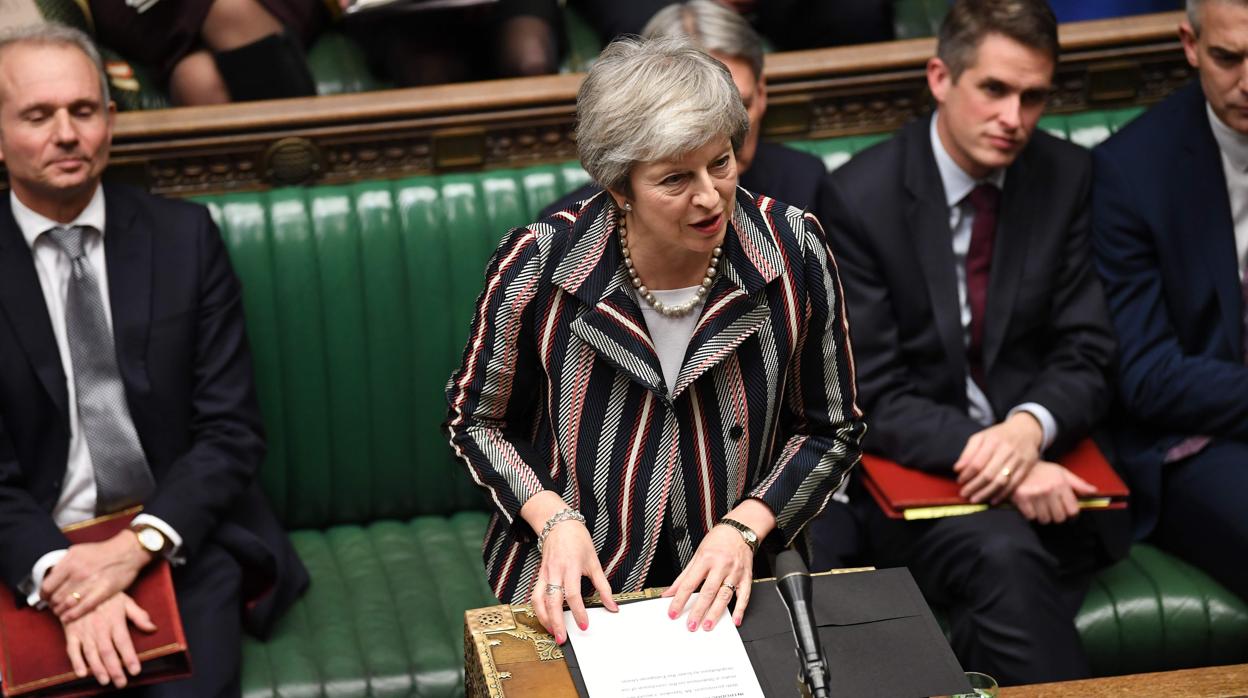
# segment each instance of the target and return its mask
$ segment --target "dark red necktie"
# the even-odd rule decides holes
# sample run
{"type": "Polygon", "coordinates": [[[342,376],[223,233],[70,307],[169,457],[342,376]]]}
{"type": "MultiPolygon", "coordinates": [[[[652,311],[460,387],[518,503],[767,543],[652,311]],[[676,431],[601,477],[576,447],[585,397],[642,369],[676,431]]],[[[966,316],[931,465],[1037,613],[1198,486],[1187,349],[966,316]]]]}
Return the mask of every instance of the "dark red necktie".
{"type": "Polygon", "coordinates": [[[967,197],[974,210],[971,237],[966,259],[966,273],[967,295],[971,313],[970,341],[967,352],[968,363],[973,377],[982,388],[982,345],[987,297],[1000,198],[1000,190],[993,184],[978,184],[967,197]]]}

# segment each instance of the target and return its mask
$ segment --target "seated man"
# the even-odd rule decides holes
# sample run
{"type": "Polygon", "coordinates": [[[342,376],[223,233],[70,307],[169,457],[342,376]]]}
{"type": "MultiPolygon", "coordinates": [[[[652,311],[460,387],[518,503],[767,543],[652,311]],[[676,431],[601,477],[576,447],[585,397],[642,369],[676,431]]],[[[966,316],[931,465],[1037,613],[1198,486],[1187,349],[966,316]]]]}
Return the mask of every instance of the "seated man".
{"type": "Polygon", "coordinates": [[[57,615],[65,628],[68,655],[78,675],[121,687],[140,669],[126,621],[150,631],[150,618],[124,593],[141,569],[161,554],[175,564],[172,577],[195,672],[190,680],[152,687],[145,695],[181,696],[238,695],[242,626],[262,634],[307,584],[307,575],[253,480],[265,450],[238,285],[218,231],[203,206],[166,200],[100,181],[109,156],[114,111],[100,59],[85,34],[58,25],[37,25],[0,34],[0,158],[7,168],[10,191],[0,196],[0,577],[24,599],[57,615]],[[138,505],[145,508],[132,527],[101,543],[70,545],[59,527],[138,505]]]}
{"type": "Polygon", "coordinates": [[[860,154],[832,175],[827,231],[845,283],[860,394],[869,425],[863,449],[911,468],[955,476],[971,501],[1013,505],[964,516],[913,522],[887,519],[857,481],[849,487],[849,506],[835,502],[812,530],[812,563],[819,568],[844,565],[842,538],[862,529],[870,564],[908,566],[930,603],[949,609],[953,647],[966,669],[989,673],[1005,685],[1079,678],[1090,672],[1073,621],[1095,567],[1109,555],[1090,515],[1080,516],[1076,497],[1093,489],[1052,459],[1087,435],[1109,404],[1107,373],[1114,347],[1102,293],[1090,262],[1088,197],[1091,159],[1083,149],[1034,130],[1050,93],[1059,46],[1055,19],[1043,0],[961,0],[953,5],[941,29],[937,54],[927,65],[928,84],[939,108],[932,117],[908,124],[897,136],[860,154]]]}
{"type": "Polygon", "coordinates": [[[1199,71],[1199,81],[1182,88],[1094,150],[1093,240],[1097,264],[1120,341],[1118,365],[1122,414],[1114,422],[1115,447],[1132,490],[1136,537],[1150,536],[1158,546],[1201,567],[1242,598],[1248,599],[1248,516],[1241,505],[1248,483],[1248,294],[1244,263],[1248,254],[1248,32],[1248,0],[1188,0],[1188,19],[1179,30],[1189,63],[1199,71]]]}
{"type": "MultiPolygon", "coordinates": [[[[648,38],[665,37],[687,37],[727,66],[744,102],[750,122],[750,129],[741,148],[735,154],[742,187],[752,192],[765,194],[790,205],[813,210],[819,199],[818,192],[826,177],[826,170],[819,158],[778,144],[759,141],[759,131],[766,108],[766,85],[763,73],[763,48],[759,36],[739,14],[712,0],[689,0],[683,3],[670,5],[658,12],[646,26],[644,33],[648,38]]],[[[596,184],[590,183],[561,198],[541,212],[539,220],[590,197],[602,190],[596,184]]]]}

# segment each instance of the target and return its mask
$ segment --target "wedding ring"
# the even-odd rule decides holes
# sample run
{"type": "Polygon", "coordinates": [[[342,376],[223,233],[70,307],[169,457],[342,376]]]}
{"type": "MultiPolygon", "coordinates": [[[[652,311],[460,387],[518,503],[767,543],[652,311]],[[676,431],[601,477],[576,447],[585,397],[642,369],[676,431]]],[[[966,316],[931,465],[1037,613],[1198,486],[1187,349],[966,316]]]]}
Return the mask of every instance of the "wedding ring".
{"type": "Polygon", "coordinates": [[[736,593],[737,587],[734,585],[725,581],[721,585],[721,587],[728,588],[731,592],[736,593]]]}
{"type": "Polygon", "coordinates": [[[1001,469],[998,474],[997,479],[1000,480],[1008,480],[1012,471],[1010,467],[1006,466],[1001,469]]]}
{"type": "Polygon", "coordinates": [[[547,583],[545,587],[545,595],[554,595],[563,593],[563,587],[560,585],[551,583],[547,583]]]}
{"type": "Polygon", "coordinates": [[[76,601],[81,601],[82,596],[79,592],[75,591],[70,593],[70,597],[76,601]]]}

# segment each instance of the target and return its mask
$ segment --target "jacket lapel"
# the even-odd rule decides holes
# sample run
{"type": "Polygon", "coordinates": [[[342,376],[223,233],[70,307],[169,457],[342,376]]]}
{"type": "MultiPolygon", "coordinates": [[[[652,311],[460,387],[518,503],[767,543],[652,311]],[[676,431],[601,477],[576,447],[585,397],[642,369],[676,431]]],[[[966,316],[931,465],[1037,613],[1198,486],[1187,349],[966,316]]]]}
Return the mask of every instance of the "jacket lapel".
{"type": "Polygon", "coordinates": [[[67,425],[68,421],[66,380],[51,322],[35,267],[33,255],[13,217],[8,194],[4,193],[0,195],[0,309],[8,319],[15,335],[40,381],[49,394],[67,425]]]}
{"type": "Polygon", "coordinates": [[[1029,230],[1034,217],[1031,209],[1040,199],[1030,187],[1030,172],[1024,153],[1008,171],[1002,196],[995,239],[986,305],[983,344],[983,365],[985,373],[989,372],[1003,344],[1013,314],[1014,302],[1018,291],[1030,237],[1029,230]]]}
{"type": "Polygon", "coordinates": [[[571,332],[591,347],[599,356],[636,382],[659,395],[665,395],[666,389],[660,363],[643,317],[632,292],[629,278],[624,268],[615,235],[614,207],[605,193],[600,193],[582,208],[573,224],[568,249],[557,265],[552,281],[580,300],[587,309],[571,323],[571,332]]]}
{"type": "Polygon", "coordinates": [[[965,377],[967,370],[954,255],[952,247],[952,232],[949,226],[949,211],[943,186],[928,137],[929,121],[919,120],[907,126],[905,182],[911,197],[907,204],[907,218],[935,320],[938,333],[947,357],[951,375],[965,377]]]}
{"type": "MultiPolygon", "coordinates": [[[[738,189],[734,213],[724,240],[720,275],[716,278],[690,342],[675,386],[673,400],[699,377],[723,361],[740,345],[760,329],[772,314],[767,299],[766,286],[783,273],[785,265],[775,231],[776,225],[788,225],[787,221],[775,221],[775,200],[763,196],[757,207],[743,189],[738,189]]],[[[791,308],[785,315],[796,318],[799,312],[797,308],[791,308]]],[[[791,290],[784,296],[791,302],[796,302],[791,290]]],[[[794,340],[795,332],[790,332],[790,340],[794,340]]]]}
{"type": "Polygon", "coordinates": [[[104,240],[115,348],[119,369],[126,385],[143,393],[150,391],[146,365],[146,350],[149,330],[152,287],[152,231],[146,226],[134,225],[136,211],[129,201],[115,189],[105,186],[106,218],[104,240]]]}
{"type": "Polygon", "coordinates": [[[1231,355],[1243,358],[1243,296],[1239,279],[1233,220],[1220,151],[1208,121],[1203,94],[1197,88],[1187,113],[1189,123],[1185,131],[1195,135],[1185,140],[1192,165],[1187,176],[1181,178],[1186,191],[1182,200],[1189,203],[1184,205],[1186,226],[1183,237],[1197,248],[1216,291],[1231,355]]]}

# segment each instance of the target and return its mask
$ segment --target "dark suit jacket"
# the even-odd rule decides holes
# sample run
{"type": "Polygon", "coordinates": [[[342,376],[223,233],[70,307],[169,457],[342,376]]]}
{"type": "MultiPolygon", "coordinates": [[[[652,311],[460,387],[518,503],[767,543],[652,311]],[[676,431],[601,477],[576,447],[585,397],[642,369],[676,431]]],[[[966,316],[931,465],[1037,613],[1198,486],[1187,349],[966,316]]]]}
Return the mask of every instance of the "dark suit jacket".
{"type": "Polygon", "coordinates": [[[1248,441],[1248,373],[1244,361],[1241,319],[1244,311],[1227,186],[1218,148],[1206,114],[1205,99],[1198,83],[1179,90],[1096,149],[1093,217],[1096,260],[1121,344],[1119,354],[1120,412],[1112,424],[1118,453],[1133,491],[1137,535],[1147,535],[1156,522],[1162,456],[1187,435],[1202,434],[1248,441]]]}
{"type": "MultiPolygon", "coordinates": [[[[739,185],[754,193],[760,193],[803,209],[812,211],[822,221],[821,211],[817,208],[821,198],[818,194],[826,183],[827,173],[821,160],[814,156],[779,144],[760,141],[751,167],[740,176],[739,185]]],[[[587,199],[602,190],[601,186],[591,182],[562,197],[542,210],[538,220],[544,219],[559,211],[574,209],[576,203],[587,199]]]]}
{"type": "MultiPolygon", "coordinates": [[[[145,511],[164,520],[180,534],[188,557],[211,539],[234,554],[250,574],[243,582],[249,603],[248,628],[262,633],[277,612],[290,603],[307,583],[306,573],[253,480],[265,450],[245,331],[240,288],[219,233],[203,206],[157,198],[123,186],[104,186],[107,219],[104,240],[118,364],[135,427],[157,483],[156,493],[145,503],[145,511]]],[[[66,380],[31,252],[13,217],[8,195],[0,196],[0,575],[12,588],[28,577],[34,562],[45,553],[68,545],[50,515],[59,497],[66,469],[69,432],[66,380]]]]}
{"type": "MultiPolygon", "coordinates": [[[[927,471],[949,471],[971,435],[983,428],[967,416],[965,355],[948,207],[929,136],[930,120],[921,118],[905,127],[896,137],[867,150],[833,173],[826,229],[844,281],[860,394],[869,424],[864,450],[927,471]]],[[[1087,151],[1038,131],[1006,174],[989,287],[983,351],[986,395],[999,419],[1019,403],[1036,402],[1048,409],[1056,420],[1059,435],[1050,457],[1087,435],[1111,399],[1106,375],[1115,349],[1102,293],[1090,261],[1088,195],[1091,172],[1087,151]]]]}

